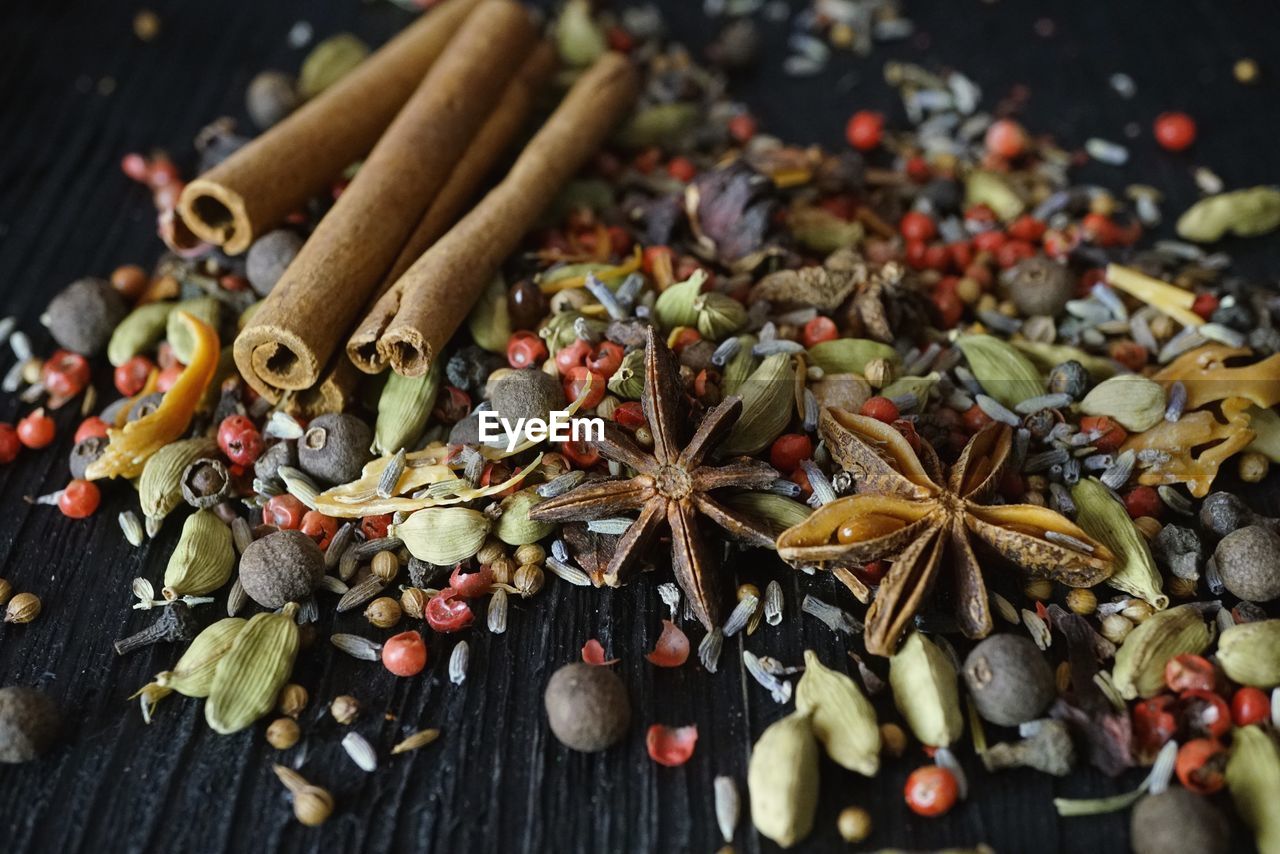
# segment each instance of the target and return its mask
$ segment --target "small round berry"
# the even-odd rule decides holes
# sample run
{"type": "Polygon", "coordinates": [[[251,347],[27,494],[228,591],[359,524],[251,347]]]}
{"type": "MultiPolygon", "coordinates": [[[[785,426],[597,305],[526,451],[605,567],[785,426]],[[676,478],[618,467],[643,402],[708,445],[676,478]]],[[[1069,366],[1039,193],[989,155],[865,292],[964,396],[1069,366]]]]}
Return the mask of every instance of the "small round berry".
{"type": "Polygon", "coordinates": [[[1259,724],[1269,720],[1271,716],[1270,701],[1267,693],[1256,687],[1248,686],[1237,689],[1232,700],[1232,718],[1236,726],[1242,727],[1254,724],[1259,724]]]}
{"type": "Polygon", "coordinates": [[[101,495],[97,485],[87,480],[77,479],[70,482],[59,494],[57,501],[59,509],[65,516],[78,519],[90,516],[97,510],[101,500],[101,495]]]}
{"type": "Polygon", "coordinates": [[[122,297],[131,302],[136,301],[145,291],[149,283],[147,273],[138,265],[123,265],[112,272],[110,279],[111,285],[122,297]]]}
{"type": "Polygon", "coordinates": [[[0,464],[6,464],[16,459],[22,444],[16,431],[12,425],[6,422],[0,422],[0,464]]]}
{"type": "Polygon", "coordinates": [[[781,435],[774,442],[770,451],[770,461],[774,468],[784,474],[788,474],[796,470],[802,461],[812,458],[814,448],[812,441],[807,435],[800,433],[794,433],[781,435]]]}
{"type": "Polygon", "coordinates": [[[415,676],[425,668],[428,656],[428,650],[421,636],[417,631],[410,630],[390,637],[382,647],[381,656],[382,662],[387,670],[398,676],[407,677],[415,676]]]}
{"type": "Polygon", "coordinates": [[[868,151],[873,150],[879,146],[883,135],[884,119],[883,115],[875,111],[863,110],[853,114],[846,126],[846,138],[850,145],[862,151],[868,151]]]}
{"type": "Polygon", "coordinates": [[[155,368],[155,364],[148,357],[141,355],[136,355],[116,367],[113,374],[113,380],[116,388],[123,396],[131,397],[137,394],[143,389],[150,374],[155,368]]]}
{"type": "Polygon", "coordinates": [[[1176,152],[1184,151],[1194,143],[1197,133],[1196,123],[1190,116],[1182,112],[1165,112],[1156,117],[1154,124],[1154,136],[1159,145],[1169,151],[1176,152]]]}
{"type": "Polygon", "coordinates": [[[882,396],[873,396],[865,401],[860,409],[860,414],[887,423],[891,423],[899,418],[900,414],[898,407],[890,400],[882,396]]]}
{"type": "Polygon", "coordinates": [[[899,225],[899,231],[907,241],[922,241],[927,242],[937,235],[937,228],[933,219],[927,214],[917,211],[910,211],[901,218],[899,225]]]}
{"type": "Polygon", "coordinates": [[[263,522],[283,530],[295,530],[301,527],[303,518],[309,512],[300,499],[288,493],[284,493],[270,498],[263,507],[263,522]]]}
{"type": "Polygon", "coordinates": [[[87,359],[79,354],[64,350],[58,350],[45,361],[41,371],[41,378],[47,390],[55,397],[70,398],[80,393],[88,383],[90,378],[90,367],[87,359]]]}
{"type": "Polygon", "coordinates": [[[22,444],[29,448],[35,449],[42,448],[48,445],[54,440],[56,432],[55,422],[41,408],[28,415],[19,421],[17,427],[17,435],[22,444]]]}
{"type": "Polygon", "coordinates": [[[806,347],[813,347],[822,342],[833,340],[839,336],[836,324],[830,318],[820,315],[807,322],[803,329],[803,342],[806,347]]]}
{"type": "Polygon", "coordinates": [[[988,128],[985,138],[986,149],[1004,159],[1013,159],[1021,155],[1024,151],[1028,142],[1026,133],[1020,124],[1010,119],[1002,119],[995,122],[988,128]]]}
{"type": "Polygon", "coordinates": [[[244,415],[235,414],[225,417],[219,426],[217,434],[218,445],[231,462],[240,465],[248,466],[253,464],[264,449],[262,438],[252,421],[244,415]]]}
{"type": "Polygon", "coordinates": [[[905,801],[912,811],[921,816],[932,817],[943,815],[951,809],[958,797],[958,786],[954,775],[947,769],[937,766],[924,766],[913,771],[907,779],[904,790],[905,801]]]}

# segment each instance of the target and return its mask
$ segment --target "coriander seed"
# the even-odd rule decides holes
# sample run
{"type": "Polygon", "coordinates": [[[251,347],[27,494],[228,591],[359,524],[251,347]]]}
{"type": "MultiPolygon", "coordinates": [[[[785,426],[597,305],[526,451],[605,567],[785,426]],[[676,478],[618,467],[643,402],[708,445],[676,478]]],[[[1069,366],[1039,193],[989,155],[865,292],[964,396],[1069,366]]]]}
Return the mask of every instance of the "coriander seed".
{"type": "Polygon", "coordinates": [[[286,750],[294,746],[300,738],[300,728],[296,720],[291,717],[281,717],[271,723],[266,732],[266,740],[274,748],[278,750],[286,750]]]}
{"type": "Polygon", "coordinates": [[[1183,578],[1179,576],[1171,576],[1166,579],[1166,588],[1170,596],[1177,599],[1189,599],[1195,596],[1198,588],[1198,583],[1196,579],[1187,578],[1183,578]]]}
{"type": "Polygon", "coordinates": [[[429,597],[423,588],[411,587],[405,587],[402,592],[400,602],[402,613],[414,619],[424,619],[425,609],[429,597]]]}
{"type": "Polygon", "coordinates": [[[302,824],[308,826],[317,826],[324,823],[331,814],[334,807],[333,797],[327,790],[309,783],[300,774],[282,765],[276,764],[273,769],[279,779],[291,793],[293,800],[293,808],[296,819],[302,824]]]}
{"type": "Polygon", "coordinates": [[[514,578],[514,585],[522,597],[527,598],[539,592],[545,583],[545,576],[541,566],[530,564],[521,566],[517,569],[514,578]]]}
{"type": "Polygon", "coordinates": [[[1144,537],[1149,541],[1153,539],[1159,534],[1163,527],[1162,523],[1153,517],[1147,516],[1143,516],[1134,520],[1134,525],[1144,537]]]}
{"type": "Polygon", "coordinates": [[[837,819],[837,828],[842,839],[849,843],[858,843],[868,838],[872,829],[872,819],[870,814],[866,809],[855,806],[848,806],[840,812],[837,819]]]}
{"type": "Polygon", "coordinates": [[[296,719],[306,707],[309,697],[307,690],[302,686],[296,683],[288,683],[281,691],[277,703],[277,711],[282,715],[296,719]]]}
{"type": "Polygon", "coordinates": [[[1264,454],[1257,452],[1247,452],[1240,455],[1238,465],[1240,479],[1246,483],[1257,483],[1265,479],[1269,471],[1270,461],[1264,454]]]}
{"type": "Polygon", "coordinates": [[[1024,586],[1023,591],[1028,598],[1038,601],[1047,601],[1052,597],[1053,589],[1053,585],[1050,580],[1041,578],[1030,579],[1024,586]]]}
{"type": "Polygon", "coordinates": [[[1066,601],[1068,608],[1074,613],[1084,616],[1094,613],[1097,608],[1097,598],[1093,591],[1087,588],[1073,588],[1067,593],[1066,601]]]}
{"type": "Polygon", "coordinates": [[[40,599],[35,594],[24,592],[13,595],[8,603],[3,622],[17,624],[24,624],[32,622],[41,612],[42,604],[40,599]]]}
{"type": "Polygon", "coordinates": [[[494,583],[501,584],[510,584],[517,566],[517,562],[511,558],[504,556],[494,561],[488,565],[493,577],[494,583]]]}
{"type": "Polygon", "coordinates": [[[516,548],[513,557],[517,565],[534,564],[541,564],[544,562],[546,555],[545,549],[539,544],[535,542],[522,545],[516,548]]]}
{"type": "Polygon", "coordinates": [[[375,599],[367,606],[364,612],[364,616],[368,622],[376,628],[388,629],[393,627],[401,620],[402,610],[400,603],[390,596],[384,596],[375,599]]]}
{"type": "Polygon", "coordinates": [[[4,606],[9,602],[13,595],[13,585],[6,579],[0,577],[0,606],[4,606]]]}
{"type": "Polygon", "coordinates": [[[359,716],[361,709],[359,701],[351,695],[338,695],[332,702],[330,706],[330,712],[333,718],[340,724],[349,725],[355,722],[359,716]]]}
{"type": "Polygon", "coordinates": [[[371,563],[371,573],[386,584],[392,582],[399,573],[400,563],[394,551],[384,550],[375,554],[371,563]]]}
{"type": "Polygon", "coordinates": [[[888,755],[896,758],[902,756],[907,746],[907,736],[902,727],[894,723],[886,723],[879,726],[882,750],[888,755]]]}
{"type": "Polygon", "coordinates": [[[486,539],[484,544],[478,551],[476,555],[476,560],[483,565],[488,565],[501,558],[506,556],[506,546],[496,537],[491,536],[486,539]]]}
{"type": "Polygon", "coordinates": [[[1121,614],[1113,613],[1103,618],[1100,625],[1100,633],[1109,641],[1116,644],[1122,643],[1135,625],[1121,614]]]}

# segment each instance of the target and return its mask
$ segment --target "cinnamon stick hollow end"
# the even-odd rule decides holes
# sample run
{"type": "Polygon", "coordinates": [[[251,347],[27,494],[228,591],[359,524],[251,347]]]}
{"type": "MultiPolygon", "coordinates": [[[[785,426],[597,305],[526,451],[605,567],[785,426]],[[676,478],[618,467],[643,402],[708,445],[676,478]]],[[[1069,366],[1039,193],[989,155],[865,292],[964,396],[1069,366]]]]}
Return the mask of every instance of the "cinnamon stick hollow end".
{"type": "Polygon", "coordinates": [[[394,315],[377,341],[377,351],[398,374],[420,377],[467,316],[482,290],[564,184],[590,159],[634,101],[640,85],[635,70],[621,53],[605,54],[577,80],[556,110],[524,149],[504,179],[406,271],[394,288],[400,292],[394,315]]]}
{"type": "Polygon", "coordinates": [[[238,254],[247,250],[255,235],[253,223],[243,197],[227,185],[203,179],[196,179],[184,187],[182,220],[194,235],[202,240],[223,247],[229,254],[238,254]]]}
{"type": "Polygon", "coordinates": [[[242,371],[260,393],[273,400],[286,391],[299,391],[312,387],[322,366],[318,363],[315,351],[306,339],[286,327],[272,324],[246,327],[234,341],[234,354],[237,364],[242,366],[242,371]],[[245,365],[251,366],[252,371],[243,371],[245,365]]]}

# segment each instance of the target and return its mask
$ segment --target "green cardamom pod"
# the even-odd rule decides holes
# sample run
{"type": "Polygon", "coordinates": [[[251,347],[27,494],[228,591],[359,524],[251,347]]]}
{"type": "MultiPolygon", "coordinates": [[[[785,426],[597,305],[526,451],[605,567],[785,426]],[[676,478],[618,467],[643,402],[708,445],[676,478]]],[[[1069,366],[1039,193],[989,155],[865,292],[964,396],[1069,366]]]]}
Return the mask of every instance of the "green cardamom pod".
{"type": "Polygon", "coordinates": [[[1145,538],[1138,529],[1124,507],[1101,482],[1094,478],[1083,478],[1072,487],[1071,494],[1077,510],[1076,521],[1088,534],[1106,546],[1114,555],[1114,572],[1106,582],[1115,588],[1139,597],[1158,610],[1168,607],[1169,600],[1162,590],[1163,581],[1145,538]]]}
{"type": "Polygon", "coordinates": [[[808,349],[807,363],[817,367],[827,374],[838,374],[851,373],[864,375],[867,364],[877,359],[884,359],[897,366],[900,360],[898,354],[890,345],[868,339],[851,339],[845,338],[822,342],[808,349]]]}
{"type": "Polygon", "coordinates": [[[244,618],[228,617],[215,622],[199,633],[171,670],[156,674],[155,683],[163,688],[196,698],[208,697],[219,662],[231,648],[235,640],[248,621],[244,618]]]}
{"type": "Polygon", "coordinates": [[[512,331],[507,300],[507,289],[501,275],[496,275],[491,281],[471,311],[468,318],[468,327],[476,344],[489,352],[504,353],[512,331]]]}
{"type": "Polygon", "coordinates": [[[748,770],[748,783],[752,820],[757,831],[783,848],[788,848],[807,837],[812,830],[818,803],[819,771],[818,751],[810,715],[804,712],[797,711],[769,725],[752,748],[748,770]]]}
{"type": "Polygon", "coordinates": [[[287,681],[292,670],[299,644],[299,630],[294,618],[299,606],[289,602],[280,613],[261,613],[251,617],[235,638],[230,648],[218,663],[205,707],[206,721],[213,730],[221,734],[231,734],[247,727],[271,711],[275,706],[280,690],[287,681]]]}
{"type": "Polygon", "coordinates": [[[166,338],[172,349],[176,359],[184,364],[189,363],[194,353],[196,342],[190,325],[182,319],[182,312],[188,313],[217,330],[221,323],[222,302],[213,297],[201,297],[182,301],[176,304],[167,319],[166,338]]]}
{"type": "Polygon", "coordinates": [[[172,600],[185,595],[199,596],[209,593],[221,587],[228,581],[235,566],[235,555],[230,528],[212,511],[200,509],[186,519],[177,545],[171,555],[165,572],[163,594],[166,599],[172,600]]]}
{"type": "Polygon", "coordinates": [[[1176,224],[1177,234],[1185,240],[1206,243],[1217,241],[1228,233],[1241,237],[1250,237],[1264,234],[1280,226],[1280,188],[1265,186],[1251,188],[1213,195],[1199,201],[1181,215],[1176,224]]]}
{"type": "Polygon", "coordinates": [[[965,182],[965,203],[967,208],[976,205],[987,205],[1002,222],[1009,222],[1021,214],[1026,205],[1025,200],[1005,177],[994,172],[973,169],[967,176],[965,182]]]}
{"type": "Polygon", "coordinates": [[[1165,667],[1169,660],[1181,654],[1199,654],[1205,652],[1212,640],[1211,632],[1198,608],[1191,603],[1155,613],[1137,625],[1125,638],[1116,654],[1111,680],[1122,697],[1127,700],[1154,696],[1165,688],[1164,675],[1165,667]]]}
{"type": "Polygon", "coordinates": [[[1268,619],[1253,622],[1237,624],[1223,631],[1218,641],[1216,659],[1227,676],[1234,682],[1263,689],[1269,689],[1280,685],[1280,619],[1268,619]]]}
{"type": "Polygon", "coordinates": [[[654,315],[661,329],[670,330],[679,326],[696,326],[698,319],[697,301],[707,277],[705,271],[698,269],[686,280],[673,284],[658,295],[654,305],[654,315]]]}
{"type": "Polygon", "coordinates": [[[638,348],[625,353],[621,364],[608,381],[607,386],[611,393],[621,398],[632,400],[640,399],[644,388],[644,348],[638,348]]]}
{"type": "Polygon", "coordinates": [[[846,220],[820,207],[814,206],[805,206],[793,210],[788,219],[788,227],[793,237],[806,247],[816,252],[828,254],[839,250],[858,246],[864,237],[865,229],[861,222],[846,220]]]}
{"type": "Polygon", "coordinates": [[[164,518],[183,502],[181,487],[181,477],[188,465],[198,459],[214,455],[218,450],[216,442],[210,438],[200,437],[173,442],[163,447],[147,459],[137,483],[141,509],[147,521],[148,534],[154,536],[164,518]]]}
{"type": "Polygon", "coordinates": [[[909,394],[914,395],[921,404],[925,403],[941,378],[940,373],[932,372],[925,376],[912,376],[902,377],[880,390],[879,395],[891,399],[909,394]]]}
{"type": "Polygon", "coordinates": [[[741,335],[737,337],[739,348],[733,357],[727,361],[722,372],[721,387],[723,395],[737,394],[742,385],[758,366],[760,360],[752,354],[752,350],[758,339],[752,335],[741,335]]]}
{"type": "Polygon", "coordinates": [[[400,450],[413,448],[421,437],[437,399],[443,374],[442,360],[436,358],[424,375],[417,377],[406,377],[391,371],[378,398],[373,447],[374,453],[380,456],[393,454],[400,450]]]}
{"type": "Polygon", "coordinates": [[[813,511],[806,504],[774,493],[749,491],[726,496],[723,500],[729,506],[764,524],[775,538],[784,531],[806,520],[813,511]]]}
{"type": "Polygon", "coordinates": [[[590,65],[608,50],[608,44],[604,32],[593,16],[590,4],[587,0],[570,0],[563,8],[554,26],[554,35],[560,58],[571,68],[580,68],[590,65]]]}
{"type": "Polygon", "coordinates": [[[850,677],[826,667],[812,649],[804,652],[806,668],[795,689],[796,711],[811,713],[812,731],[824,746],[829,757],[844,768],[872,777],[879,771],[880,733],[874,708],[850,677]]]}
{"type": "Polygon", "coordinates": [[[536,521],[529,518],[529,511],[543,500],[536,492],[533,487],[517,491],[503,500],[500,505],[501,513],[494,527],[494,534],[503,542],[509,545],[518,546],[536,542],[550,535],[557,527],[556,523],[536,521]]]}
{"type": "Polygon", "coordinates": [[[955,344],[964,354],[970,370],[985,392],[1005,406],[1011,408],[1025,400],[1044,394],[1045,384],[1041,374],[1027,358],[1009,343],[988,335],[962,335],[956,339],[955,344]]]}
{"type": "Polygon", "coordinates": [[[720,447],[725,455],[748,455],[757,453],[769,445],[786,429],[794,413],[795,370],[791,354],[779,353],[765,358],[757,369],[735,392],[742,398],[741,415],[720,447]]]}
{"type": "Polygon", "coordinates": [[[1080,409],[1085,415],[1110,417],[1131,432],[1142,432],[1150,429],[1163,421],[1167,403],[1166,393],[1163,386],[1151,379],[1135,374],[1121,374],[1101,382],[1091,390],[1080,403],[1080,409]]]}
{"type": "Polygon", "coordinates": [[[1276,797],[1280,790],[1280,750],[1274,737],[1257,724],[1236,728],[1232,733],[1232,750],[1225,769],[1225,779],[1237,812],[1253,832],[1258,854],[1280,854],[1280,811],[1276,807],[1276,797]]]}
{"type": "Polygon", "coordinates": [[[414,557],[436,565],[451,565],[474,556],[483,544],[491,528],[490,518],[479,511],[463,507],[427,507],[412,514],[402,524],[389,526],[389,534],[401,539],[414,557]]]}
{"type": "Polygon", "coordinates": [[[696,327],[703,338],[713,342],[718,342],[737,331],[746,323],[747,313],[745,306],[736,299],[722,293],[713,292],[699,295],[693,303],[696,314],[696,327]]]}
{"type": "Polygon", "coordinates": [[[958,740],[963,730],[964,721],[960,704],[956,669],[948,656],[935,644],[918,631],[912,631],[890,659],[889,679],[895,704],[917,738],[924,744],[935,747],[946,747],[958,740]]]}
{"type": "Polygon", "coordinates": [[[209,413],[214,410],[221,397],[222,389],[222,383],[228,378],[234,375],[238,378],[238,371],[234,358],[234,347],[231,343],[220,349],[218,361],[212,378],[206,387],[197,405],[197,410],[202,413],[209,413]]]}
{"type": "Polygon", "coordinates": [[[628,119],[615,137],[615,142],[621,147],[632,150],[667,144],[684,136],[700,123],[701,113],[700,107],[693,103],[676,101],[641,108],[628,119]]]}
{"type": "Polygon", "coordinates": [[[590,318],[576,311],[562,311],[551,316],[539,331],[539,335],[544,339],[552,356],[562,348],[570,345],[579,338],[575,324],[580,319],[584,322],[591,336],[602,336],[609,324],[596,318],[590,318]]]}
{"type": "Polygon", "coordinates": [[[1253,452],[1261,453],[1273,462],[1280,463],[1280,414],[1273,409],[1253,406],[1247,412],[1249,419],[1248,428],[1255,433],[1255,438],[1245,449],[1244,453],[1253,452]]]}
{"type": "Polygon", "coordinates": [[[298,90],[304,99],[311,99],[335,83],[361,63],[369,53],[369,48],[359,38],[349,33],[340,33],[322,41],[314,46],[303,61],[298,78],[298,90]]]}
{"type": "Polygon", "coordinates": [[[1101,381],[1117,375],[1117,363],[1107,358],[1090,354],[1078,348],[1067,345],[1049,344],[1019,339],[1008,342],[1027,357],[1040,372],[1047,375],[1054,367],[1069,361],[1079,362],[1094,381],[1101,381]]]}
{"type": "Polygon", "coordinates": [[[115,327],[107,348],[108,359],[113,366],[119,366],[133,357],[151,350],[165,335],[168,319],[175,306],[174,302],[153,302],[135,308],[115,327]]]}

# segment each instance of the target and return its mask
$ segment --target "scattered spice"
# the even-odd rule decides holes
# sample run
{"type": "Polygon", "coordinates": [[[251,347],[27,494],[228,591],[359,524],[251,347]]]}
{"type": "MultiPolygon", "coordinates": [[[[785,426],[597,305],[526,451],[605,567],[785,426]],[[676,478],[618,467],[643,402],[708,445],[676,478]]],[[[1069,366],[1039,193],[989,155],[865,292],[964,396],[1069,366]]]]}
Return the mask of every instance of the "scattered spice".
{"type": "Polygon", "coordinates": [[[56,740],[61,726],[61,715],[57,706],[45,693],[36,689],[20,686],[11,686],[0,689],[0,763],[21,763],[33,761],[46,753],[56,740]]]}
{"type": "Polygon", "coordinates": [[[611,669],[580,663],[572,663],[560,667],[552,676],[546,688],[544,703],[552,732],[565,747],[584,752],[598,752],[615,744],[623,737],[630,723],[631,712],[626,690],[620,678],[611,669]]]}

